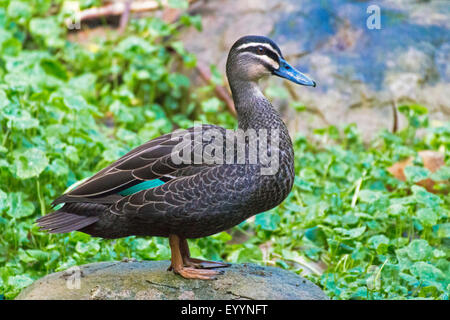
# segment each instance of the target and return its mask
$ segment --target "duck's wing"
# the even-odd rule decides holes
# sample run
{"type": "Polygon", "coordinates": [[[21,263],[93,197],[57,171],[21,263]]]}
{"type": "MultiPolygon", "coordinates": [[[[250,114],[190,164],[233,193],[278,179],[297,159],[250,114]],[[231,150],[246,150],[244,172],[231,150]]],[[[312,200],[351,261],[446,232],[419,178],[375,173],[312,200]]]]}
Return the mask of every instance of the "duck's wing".
{"type": "Polygon", "coordinates": [[[214,129],[224,133],[225,129],[214,125],[202,125],[177,132],[176,134],[170,133],[151,140],[144,144],[134,149],[75,188],[56,199],[53,204],[76,202],[93,202],[112,203],[116,201],[118,196],[129,195],[135,188],[138,191],[144,188],[150,188],[168,181],[176,177],[183,176],[210,166],[199,164],[174,161],[173,154],[181,152],[180,146],[189,142],[193,144],[199,141],[196,135],[210,129],[214,129]],[[137,189],[138,184],[140,189],[137,189]]]}

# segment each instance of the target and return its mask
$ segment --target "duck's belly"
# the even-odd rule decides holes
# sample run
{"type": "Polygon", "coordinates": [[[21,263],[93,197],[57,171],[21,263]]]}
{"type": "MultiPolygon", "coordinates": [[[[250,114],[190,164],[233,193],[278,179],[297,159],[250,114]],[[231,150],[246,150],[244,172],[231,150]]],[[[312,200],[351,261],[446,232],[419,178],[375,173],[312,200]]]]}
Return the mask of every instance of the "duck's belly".
{"type": "Polygon", "coordinates": [[[248,218],[264,211],[260,209],[255,203],[253,208],[249,207],[245,208],[240,207],[234,208],[228,208],[222,207],[214,209],[201,213],[194,213],[176,217],[172,215],[168,215],[167,219],[160,219],[159,221],[151,220],[136,220],[131,225],[129,221],[116,222],[114,227],[105,224],[100,221],[79,231],[89,234],[96,237],[109,238],[118,238],[135,235],[136,236],[152,236],[167,237],[173,233],[181,237],[191,239],[204,237],[225,231],[239,224],[248,218]],[[117,227],[117,223],[121,224],[121,227],[117,227]]]}
{"type": "Polygon", "coordinates": [[[167,237],[172,233],[184,238],[199,238],[209,236],[226,230],[231,228],[245,220],[246,218],[245,214],[241,212],[231,212],[212,212],[199,218],[193,217],[187,217],[177,222],[172,221],[168,224],[163,224],[159,226],[150,226],[142,228],[142,235],[157,236],[162,236],[167,237]]]}
{"type": "Polygon", "coordinates": [[[255,195],[251,202],[243,203],[238,203],[235,205],[220,205],[215,207],[211,207],[203,212],[193,211],[183,214],[173,214],[168,213],[167,219],[158,221],[142,221],[133,227],[133,234],[143,236],[160,236],[167,237],[172,233],[184,238],[197,238],[209,236],[229,229],[239,224],[249,218],[255,215],[271,209],[279,204],[286,197],[283,195],[275,200],[272,196],[281,190],[279,185],[270,193],[266,193],[262,192],[255,195]]]}

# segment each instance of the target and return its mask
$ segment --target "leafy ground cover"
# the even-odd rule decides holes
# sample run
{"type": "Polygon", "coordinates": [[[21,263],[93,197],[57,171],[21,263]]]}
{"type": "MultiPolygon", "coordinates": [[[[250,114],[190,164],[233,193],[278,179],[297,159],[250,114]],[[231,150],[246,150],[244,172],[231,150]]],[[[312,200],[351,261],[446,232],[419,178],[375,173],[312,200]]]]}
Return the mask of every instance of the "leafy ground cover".
{"type": "MultiPolygon", "coordinates": [[[[235,122],[221,102],[213,96],[211,85],[192,90],[188,77],[174,71],[195,67],[195,57],[184,50],[182,43],[176,40],[177,30],[181,25],[200,27],[198,18],[185,16],[171,26],[154,17],[132,21],[124,35],[99,40],[95,45],[82,46],[66,40],[67,30],[62,26],[64,15],[59,9],[60,1],[14,1],[2,0],[0,7],[0,298],[11,299],[36,279],[48,273],[87,263],[128,258],[155,260],[170,258],[167,239],[131,237],[111,241],[99,239],[75,232],[64,235],[51,235],[38,231],[33,223],[36,218],[49,212],[51,201],[73,183],[90,175],[141,143],[179,127],[188,127],[196,120],[233,127],[235,122]]],[[[334,299],[402,299],[419,298],[448,299],[450,288],[449,241],[450,233],[448,185],[444,183],[450,179],[449,159],[450,123],[429,124],[426,107],[406,104],[399,109],[409,119],[409,126],[397,133],[381,132],[369,145],[363,143],[355,125],[339,128],[332,127],[316,130],[312,137],[295,136],[296,178],[294,189],[282,205],[245,222],[231,230],[207,238],[190,241],[193,255],[203,258],[274,265],[307,275],[334,299]],[[427,171],[417,154],[418,150],[438,150],[444,154],[446,165],[434,173],[427,171]],[[407,181],[398,181],[386,169],[395,162],[411,156],[415,162],[405,170],[407,181]],[[436,181],[436,195],[415,184],[427,176],[436,181]]],[[[298,102],[292,103],[301,112],[298,102]]]]}

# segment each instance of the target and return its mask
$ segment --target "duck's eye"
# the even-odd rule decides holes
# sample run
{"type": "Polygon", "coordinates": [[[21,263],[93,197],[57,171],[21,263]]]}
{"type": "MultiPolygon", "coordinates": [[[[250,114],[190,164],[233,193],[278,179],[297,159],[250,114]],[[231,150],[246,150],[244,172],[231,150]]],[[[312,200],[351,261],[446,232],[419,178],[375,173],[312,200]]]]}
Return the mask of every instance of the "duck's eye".
{"type": "Polygon", "coordinates": [[[264,48],[261,46],[260,45],[257,49],[257,52],[260,54],[264,53],[264,48]]]}

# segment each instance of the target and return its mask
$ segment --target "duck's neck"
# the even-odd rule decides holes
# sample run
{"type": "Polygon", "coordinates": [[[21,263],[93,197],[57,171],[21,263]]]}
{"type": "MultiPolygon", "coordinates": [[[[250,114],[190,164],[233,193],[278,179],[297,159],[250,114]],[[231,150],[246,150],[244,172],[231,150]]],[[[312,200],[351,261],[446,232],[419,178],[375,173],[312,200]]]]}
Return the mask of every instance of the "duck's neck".
{"type": "Polygon", "coordinates": [[[283,130],[287,130],[279,114],[263,94],[256,82],[238,80],[232,79],[235,81],[230,81],[230,85],[238,117],[238,124],[239,128],[245,130],[251,128],[255,129],[268,128],[279,128],[283,130]]]}
{"type": "MultiPolygon", "coordinates": [[[[252,82],[235,82],[230,85],[232,92],[238,117],[238,123],[239,129],[250,132],[252,128],[257,131],[258,139],[269,139],[270,143],[270,155],[278,155],[279,168],[277,164],[275,173],[270,174],[277,181],[284,181],[289,185],[288,192],[292,186],[294,174],[294,155],[292,142],[287,128],[280,115],[262,93],[256,83],[252,82]],[[269,136],[262,135],[265,131],[269,136]]],[[[283,199],[287,194],[280,197],[283,199]]],[[[276,161],[270,163],[273,164],[278,162],[276,161]]],[[[268,181],[274,182],[269,179],[268,181]]]]}

